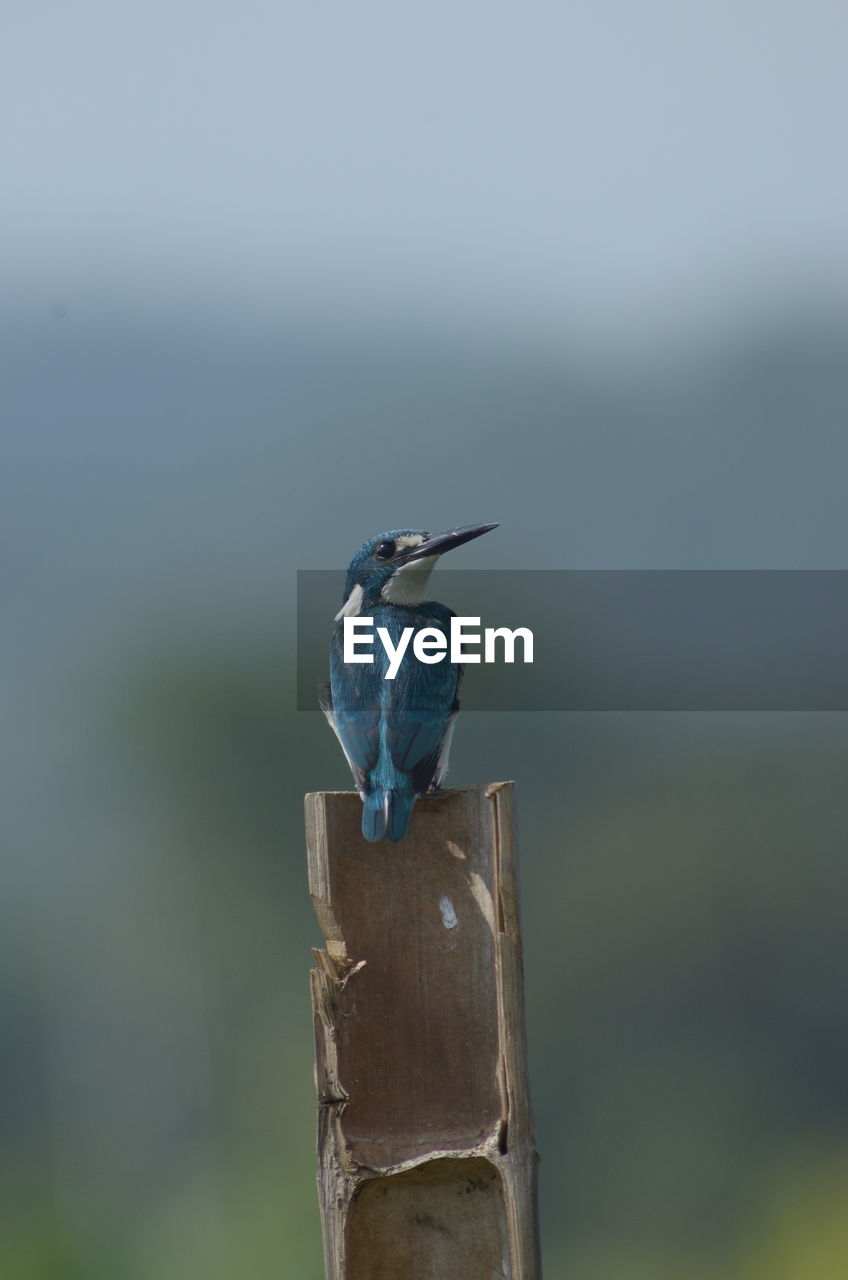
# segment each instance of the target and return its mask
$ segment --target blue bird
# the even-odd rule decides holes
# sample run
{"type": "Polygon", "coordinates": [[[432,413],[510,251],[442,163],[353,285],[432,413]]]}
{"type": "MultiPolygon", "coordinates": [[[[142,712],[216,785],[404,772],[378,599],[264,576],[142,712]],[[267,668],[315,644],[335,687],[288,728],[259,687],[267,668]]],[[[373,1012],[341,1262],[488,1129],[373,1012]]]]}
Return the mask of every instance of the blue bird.
{"type": "Polygon", "coordinates": [[[416,798],[439,788],[446,774],[454,721],[459,708],[458,689],[463,669],[446,655],[440,662],[424,664],[413,654],[414,633],[407,646],[394,679],[386,679],[389,661],[384,645],[373,643],[373,663],[346,664],[343,659],[343,621],[345,617],[373,618],[375,639],[378,627],[386,628],[396,648],[404,629],[435,627],[448,636],[453,611],[438,602],[423,600],[428,581],[440,555],[497,527],[496,523],[463,527],[435,535],[419,530],[394,530],[373,537],[356,552],[347,571],[343,606],[336,616],[331,645],[330,684],[322,707],[342,746],[363,802],[362,833],[366,841],[400,841],[405,836],[416,798]]]}

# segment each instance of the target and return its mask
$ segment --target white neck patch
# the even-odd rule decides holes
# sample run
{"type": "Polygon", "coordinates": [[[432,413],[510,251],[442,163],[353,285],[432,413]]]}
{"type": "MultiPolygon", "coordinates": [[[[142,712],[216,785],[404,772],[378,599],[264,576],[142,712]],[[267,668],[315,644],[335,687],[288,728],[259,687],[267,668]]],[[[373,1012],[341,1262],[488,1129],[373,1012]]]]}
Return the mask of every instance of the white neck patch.
{"type": "Polygon", "coordinates": [[[412,561],[397,570],[384,586],[381,593],[383,601],[395,605],[415,605],[422,601],[432,571],[439,558],[438,554],[412,561]]]}
{"type": "Polygon", "coordinates": [[[334,621],[342,620],[345,617],[351,617],[358,616],[360,612],[364,595],[364,591],[362,585],[356,584],[352,589],[347,599],[340,610],[335,616],[334,621]]]}

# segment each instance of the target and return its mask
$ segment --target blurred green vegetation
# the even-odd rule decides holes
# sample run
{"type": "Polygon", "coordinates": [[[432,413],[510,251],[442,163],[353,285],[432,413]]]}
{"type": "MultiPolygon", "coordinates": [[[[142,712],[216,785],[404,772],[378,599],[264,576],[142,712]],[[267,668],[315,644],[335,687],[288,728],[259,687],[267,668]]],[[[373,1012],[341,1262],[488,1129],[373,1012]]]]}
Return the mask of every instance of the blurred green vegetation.
{"type": "MultiPolygon", "coordinates": [[[[292,356],[290,395],[255,371],[220,409],[216,351],[168,349],[183,378],[143,437],[112,432],[108,393],[76,436],[80,457],[58,436],[39,462],[28,434],[19,441],[22,482],[9,592],[26,605],[5,637],[10,758],[0,996],[7,1081],[2,1098],[0,1274],[22,1280],[185,1280],[231,1276],[316,1278],[322,1274],[314,1173],[312,1049],[307,973],[318,936],[306,889],[301,800],[305,790],[350,786],[343,759],[320,714],[295,712],[293,569],[346,559],[360,538],[397,517],[357,505],[367,459],[353,460],[324,507],[321,468],[371,407],[371,448],[395,449],[387,474],[416,457],[414,437],[399,452],[396,425],[407,401],[435,421],[443,398],[479,432],[495,397],[502,405],[484,462],[469,454],[444,520],[500,519],[511,563],[573,564],[570,532],[588,513],[540,500],[546,485],[578,494],[591,467],[611,474],[597,561],[624,556],[616,447],[624,450],[632,513],[654,502],[638,556],[729,564],[750,520],[739,476],[761,475],[765,437],[773,497],[794,492],[797,422],[812,430],[822,485],[793,508],[800,525],[844,472],[834,414],[847,399],[842,335],[755,343],[720,368],[705,360],[692,375],[688,446],[698,460],[682,495],[677,412],[686,396],[645,389],[633,418],[616,417],[626,397],[551,369],[532,401],[527,369],[453,364],[454,389],[421,403],[432,361],[405,356],[384,382],[379,362],[355,353],[318,379],[292,356]],[[724,406],[749,432],[711,441],[706,406],[724,406]],[[520,404],[528,455],[511,457],[520,404]],[[736,452],[725,504],[721,463],[725,446],[736,452]],[[183,439],[169,435],[178,408],[195,424],[183,439]],[[600,454],[584,425],[593,417],[606,435],[600,454]],[[770,378],[776,368],[792,391],[777,402],[770,378]],[[512,495],[503,480],[505,451],[514,462],[512,495]]],[[[530,1058],[541,1163],[542,1230],[548,1276],[580,1280],[837,1280],[846,1267],[848,960],[845,942],[847,721],[844,715],[477,715],[460,718],[450,780],[458,784],[511,776],[518,779],[530,1058]]],[[[151,347],[126,341],[120,360],[139,359],[130,386],[150,376],[151,347]]],[[[840,562],[845,545],[823,537],[798,556],[840,562]]],[[[437,474],[431,485],[435,525],[443,521],[437,474]]],[[[100,336],[99,355],[121,348],[115,335],[100,336]]],[[[59,359],[47,340],[37,350],[46,366],[59,359]]]]}

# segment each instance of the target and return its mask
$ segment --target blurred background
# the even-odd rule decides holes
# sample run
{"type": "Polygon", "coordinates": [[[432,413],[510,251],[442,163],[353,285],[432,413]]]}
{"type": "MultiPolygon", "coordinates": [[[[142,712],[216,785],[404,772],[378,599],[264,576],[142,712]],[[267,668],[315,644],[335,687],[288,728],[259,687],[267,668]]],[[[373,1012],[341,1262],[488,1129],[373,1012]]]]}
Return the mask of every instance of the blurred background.
{"type": "MultiPolygon", "coordinates": [[[[145,6],[7,4],[0,43],[2,420],[3,762],[0,1012],[2,1035],[0,1270],[16,1280],[175,1280],[322,1276],[314,1173],[309,948],[320,940],[306,891],[302,792],[350,785],[343,759],[320,714],[295,711],[295,570],[343,567],[358,544],[381,528],[500,521],[501,530],[464,551],[463,568],[845,568],[848,383],[848,178],[844,159],[846,11],[824,0],[607,3],[305,6],[149,0],[145,6]]],[[[542,1231],[547,1276],[581,1280],[827,1280],[844,1274],[848,1237],[848,958],[845,950],[847,717],[835,714],[503,714],[467,713],[455,735],[452,782],[518,779],[530,1058],[541,1165],[542,1231]]]]}

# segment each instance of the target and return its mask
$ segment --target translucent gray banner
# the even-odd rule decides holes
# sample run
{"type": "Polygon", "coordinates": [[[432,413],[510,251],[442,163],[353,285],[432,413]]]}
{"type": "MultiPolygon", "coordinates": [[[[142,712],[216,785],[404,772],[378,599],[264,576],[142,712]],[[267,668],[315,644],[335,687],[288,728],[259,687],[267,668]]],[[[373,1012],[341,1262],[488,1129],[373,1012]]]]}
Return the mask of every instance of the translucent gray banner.
{"type": "MultiPolygon", "coordinates": [[[[515,664],[467,664],[461,691],[462,706],[467,710],[652,711],[848,711],[848,571],[674,571],[518,570],[472,571],[436,569],[428,594],[463,616],[481,618],[480,627],[529,627],[534,635],[534,662],[525,666],[517,643],[515,664]]],[[[318,686],[327,680],[329,636],[342,599],[344,572],[314,570],[298,572],[298,709],[317,709],[318,686]]]]}

